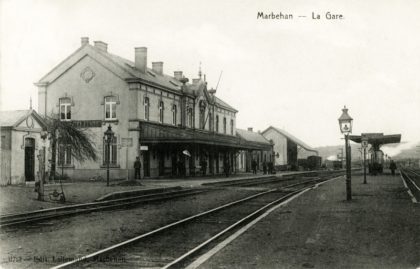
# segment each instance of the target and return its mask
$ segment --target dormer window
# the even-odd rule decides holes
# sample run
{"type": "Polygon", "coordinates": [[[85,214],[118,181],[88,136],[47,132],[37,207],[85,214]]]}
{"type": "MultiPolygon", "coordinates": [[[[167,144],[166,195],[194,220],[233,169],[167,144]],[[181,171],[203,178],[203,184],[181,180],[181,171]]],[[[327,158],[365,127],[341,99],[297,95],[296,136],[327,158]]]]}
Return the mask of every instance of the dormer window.
{"type": "Polygon", "coordinates": [[[162,123],[164,122],[164,105],[163,101],[160,101],[159,106],[159,122],[162,123]]]}
{"type": "Polygon", "coordinates": [[[69,98],[60,98],[59,100],[60,116],[60,120],[71,120],[71,99],[69,98]]]}
{"type": "Polygon", "coordinates": [[[113,96],[107,96],[109,97],[105,97],[105,120],[113,120],[117,118],[116,115],[116,110],[117,98],[113,96]]]}

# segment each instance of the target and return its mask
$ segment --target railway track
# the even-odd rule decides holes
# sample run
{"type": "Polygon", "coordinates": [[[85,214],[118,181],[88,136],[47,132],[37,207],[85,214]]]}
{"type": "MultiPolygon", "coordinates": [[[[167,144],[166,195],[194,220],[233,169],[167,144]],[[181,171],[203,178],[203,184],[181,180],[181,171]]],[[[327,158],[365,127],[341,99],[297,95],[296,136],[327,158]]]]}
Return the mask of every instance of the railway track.
{"type": "Polygon", "coordinates": [[[204,183],[203,186],[210,186],[231,187],[236,187],[234,186],[243,187],[259,185],[267,185],[273,183],[289,181],[300,179],[319,178],[319,176],[326,177],[333,177],[344,174],[342,172],[338,172],[332,171],[334,172],[310,172],[298,174],[288,175],[280,177],[274,176],[274,175],[269,177],[243,180],[235,180],[218,182],[210,183],[204,183]]]}
{"type": "Polygon", "coordinates": [[[149,194],[134,196],[129,197],[89,203],[72,205],[63,207],[52,208],[16,214],[0,215],[0,228],[15,226],[51,219],[53,219],[88,213],[96,211],[101,211],[122,208],[128,208],[143,203],[159,201],[203,193],[210,190],[205,188],[197,189],[185,189],[178,188],[169,191],[149,194]]]}
{"type": "MultiPolygon", "coordinates": [[[[171,188],[167,191],[155,193],[151,193],[123,198],[115,198],[119,195],[115,195],[114,199],[74,205],[45,209],[34,211],[15,214],[0,215],[0,228],[20,226],[26,224],[38,222],[46,220],[73,216],[91,212],[109,210],[121,208],[129,208],[137,205],[143,203],[160,201],[202,193],[210,190],[210,188],[183,189],[179,187],[175,188],[171,188]]],[[[283,182],[293,180],[303,180],[298,178],[293,177],[285,179],[273,176],[266,179],[259,179],[228,182],[230,184],[212,184],[215,186],[222,186],[220,187],[231,186],[244,187],[249,186],[271,184],[277,184],[281,181],[283,182]]],[[[303,176],[304,174],[298,176],[303,176]]]]}
{"type": "Polygon", "coordinates": [[[196,257],[221,240],[227,237],[274,206],[306,191],[326,181],[337,178],[323,177],[325,178],[312,179],[278,188],[269,189],[233,202],[228,203],[206,211],[172,223],[117,244],[53,267],[54,269],[63,268],[112,268],[116,267],[123,268],[183,268],[196,257]]]}
{"type": "Polygon", "coordinates": [[[400,168],[400,172],[406,186],[409,190],[409,193],[412,198],[413,202],[417,202],[416,203],[420,201],[420,173],[415,170],[408,168],[400,168]]]}

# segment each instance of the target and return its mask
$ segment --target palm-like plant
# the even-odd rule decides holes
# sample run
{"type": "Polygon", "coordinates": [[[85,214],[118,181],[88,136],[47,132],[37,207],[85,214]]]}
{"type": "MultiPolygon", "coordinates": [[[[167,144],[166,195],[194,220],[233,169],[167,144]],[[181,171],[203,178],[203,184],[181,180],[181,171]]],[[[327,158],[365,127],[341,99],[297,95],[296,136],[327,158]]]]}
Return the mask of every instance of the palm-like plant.
{"type": "Polygon", "coordinates": [[[71,147],[71,154],[73,158],[80,162],[87,160],[91,160],[96,161],[98,157],[94,142],[92,140],[92,136],[87,129],[80,128],[76,126],[73,122],[69,121],[60,121],[58,115],[54,115],[50,116],[46,116],[44,119],[46,123],[50,141],[52,157],[51,155],[51,169],[50,178],[54,179],[56,172],[56,154],[58,145],[66,145],[71,147]]]}

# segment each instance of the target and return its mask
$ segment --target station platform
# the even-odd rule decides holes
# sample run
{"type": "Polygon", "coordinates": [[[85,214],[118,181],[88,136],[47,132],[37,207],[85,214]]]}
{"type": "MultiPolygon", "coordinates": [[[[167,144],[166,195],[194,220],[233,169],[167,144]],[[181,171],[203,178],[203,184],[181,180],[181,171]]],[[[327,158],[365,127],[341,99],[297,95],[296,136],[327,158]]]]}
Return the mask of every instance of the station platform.
{"type": "Polygon", "coordinates": [[[269,214],[224,247],[212,256],[202,257],[202,263],[187,268],[370,268],[420,268],[420,204],[412,203],[399,174],[392,176],[388,174],[367,177],[368,184],[363,184],[363,176],[359,174],[352,176],[353,201],[346,201],[346,190],[344,177],[329,182],[307,192],[269,214]]]}
{"type": "MultiPolygon", "coordinates": [[[[273,176],[273,175],[263,175],[261,172],[255,175],[251,173],[241,173],[229,177],[221,176],[210,176],[200,177],[178,178],[144,179],[132,182],[122,181],[116,182],[111,180],[110,186],[106,186],[106,182],[102,181],[73,181],[67,182],[63,181],[62,185],[66,199],[66,203],[60,203],[49,198],[49,194],[56,190],[61,193],[61,185],[57,182],[53,184],[44,185],[45,201],[37,201],[37,192],[34,192],[34,184],[22,185],[15,185],[0,187],[0,215],[12,214],[75,204],[92,202],[99,198],[113,193],[157,189],[177,187],[191,188],[200,186],[205,183],[229,180],[245,180],[251,178],[261,178],[273,176]]],[[[274,175],[277,176],[298,174],[303,172],[283,172],[274,175]]]]}

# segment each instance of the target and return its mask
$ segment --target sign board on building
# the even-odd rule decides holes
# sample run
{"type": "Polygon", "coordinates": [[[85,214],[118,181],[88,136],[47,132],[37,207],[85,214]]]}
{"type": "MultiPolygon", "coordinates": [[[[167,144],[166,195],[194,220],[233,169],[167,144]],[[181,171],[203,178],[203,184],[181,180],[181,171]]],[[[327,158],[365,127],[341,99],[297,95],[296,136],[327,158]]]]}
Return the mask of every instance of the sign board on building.
{"type": "Polygon", "coordinates": [[[140,146],[140,150],[143,151],[148,151],[148,146],[140,146]]]}
{"type": "Polygon", "coordinates": [[[133,145],[133,139],[131,138],[121,138],[121,146],[124,147],[132,147],[133,145]]]}

